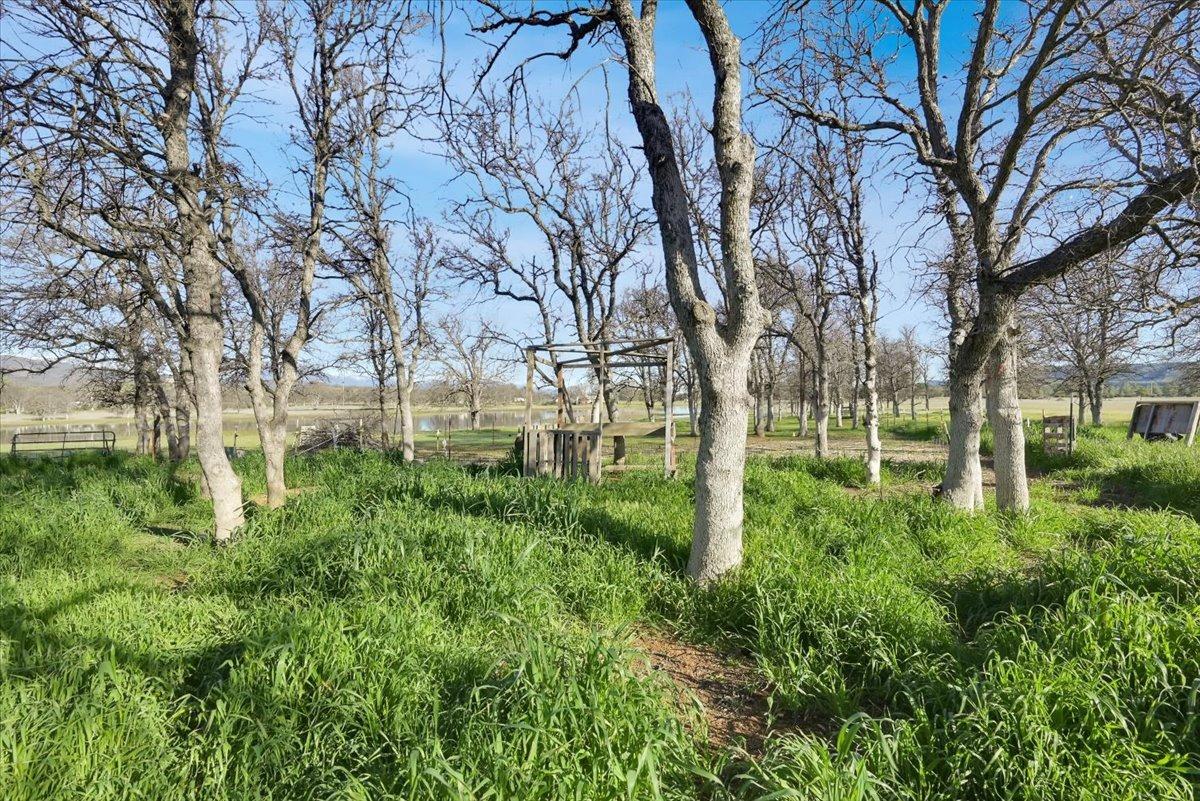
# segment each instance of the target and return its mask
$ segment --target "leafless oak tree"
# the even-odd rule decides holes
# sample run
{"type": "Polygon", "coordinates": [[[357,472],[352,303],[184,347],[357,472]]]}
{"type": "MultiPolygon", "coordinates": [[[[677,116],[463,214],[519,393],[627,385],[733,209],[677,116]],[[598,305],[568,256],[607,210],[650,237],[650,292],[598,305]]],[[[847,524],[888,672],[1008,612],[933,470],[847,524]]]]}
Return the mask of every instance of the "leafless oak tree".
{"type": "Polygon", "coordinates": [[[1176,69],[1194,45],[1200,13],[1193,4],[1151,0],[984,3],[976,17],[962,86],[950,85],[956,73],[942,64],[943,18],[950,3],[924,0],[909,5],[885,0],[872,8],[852,0],[821,6],[782,2],[772,17],[757,70],[760,91],[787,112],[832,128],[866,133],[892,143],[903,143],[966,225],[974,259],[975,314],[957,330],[950,357],[951,450],[941,494],[962,508],[975,508],[983,500],[978,478],[979,396],[987,377],[996,441],[997,500],[1001,508],[1020,510],[1028,505],[1022,426],[1017,398],[1015,305],[1024,292],[1144,235],[1197,190],[1197,107],[1194,91],[1178,84],[1191,71],[1176,69]],[[854,86],[855,106],[849,115],[804,91],[809,79],[836,75],[854,86]],[[913,67],[915,91],[909,93],[887,51],[898,38],[913,67]],[[1073,147],[1090,147],[1086,164],[1066,155],[1073,147]]]}
{"type": "Polygon", "coordinates": [[[172,313],[178,312],[182,345],[189,361],[189,382],[196,413],[197,447],[204,485],[213,502],[216,540],[224,544],[243,523],[241,481],[228,462],[223,445],[220,373],[223,344],[221,268],[211,206],[205,193],[216,186],[194,141],[193,131],[202,139],[206,131],[199,117],[197,96],[203,89],[201,53],[206,30],[240,15],[230,3],[199,6],[189,0],[157,0],[142,7],[46,2],[9,5],[9,20],[30,35],[22,61],[6,73],[3,116],[9,127],[4,145],[16,152],[5,168],[17,171],[37,220],[102,256],[137,259],[139,254],[124,248],[114,251],[91,237],[87,224],[124,213],[102,194],[100,203],[89,203],[88,177],[135,182],[142,207],[162,214],[164,225],[151,216],[133,220],[137,245],[150,239],[180,265],[182,292],[171,299],[172,313]],[[45,170],[52,166],[85,179],[68,193],[46,194],[45,170]],[[85,226],[57,225],[62,220],[85,221],[85,226]]]}
{"type": "Polygon", "coordinates": [[[487,0],[492,12],[480,30],[512,32],[523,27],[561,27],[570,38],[560,57],[568,58],[589,35],[615,30],[627,75],[628,96],[652,183],[652,196],[666,268],[667,289],[698,375],[702,399],[696,481],[696,514],[688,573],[699,582],[715,581],[742,562],[743,491],[750,356],[770,317],[760,301],[751,238],[750,210],[754,183],[755,147],[742,120],[741,44],[718,0],[688,0],[687,7],[701,30],[712,71],[714,94],[710,136],[721,189],[719,207],[723,300],[720,311],[708,301],[702,281],[694,231],[671,124],[658,95],[654,38],[658,5],[654,0],[643,0],[638,10],[630,0],[530,12],[487,0]]]}

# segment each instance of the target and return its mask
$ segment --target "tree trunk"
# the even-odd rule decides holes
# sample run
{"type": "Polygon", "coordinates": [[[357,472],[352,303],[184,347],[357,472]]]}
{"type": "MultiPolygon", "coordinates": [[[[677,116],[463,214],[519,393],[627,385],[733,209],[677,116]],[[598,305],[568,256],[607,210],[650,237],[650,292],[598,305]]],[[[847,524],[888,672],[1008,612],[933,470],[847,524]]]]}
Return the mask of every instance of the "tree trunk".
{"type": "MultiPolygon", "coordinates": [[[[603,395],[609,422],[618,422],[619,409],[615,393],[610,386],[606,386],[603,395]]],[[[614,459],[613,464],[618,466],[627,464],[627,445],[625,436],[618,436],[613,438],[613,449],[614,459]]],[[[605,384],[609,383],[606,377],[605,384]]]]}
{"type": "Polygon", "coordinates": [[[188,145],[188,124],[195,86],[196,68],[200,45],[196,30],[195,6],[188,3],[167,5],[165,14],[170,76],[164,96],[165,106],[160,123],[164,147],[164,160],[179,228],[189,338],[185,346],[190,358],[196,415],[197,445],[204,481],[212,498],[215,522],[215,540],[222,545],[244,524],[241,481],[232,468],[224,450],[220,371],[224,342],[220,299],[222,271],[216,256],[216,240],[205,211],[201,205],[199,179],[193,172],[188,145]]]}
{"type": "Polygon", "coordinates": [[[798,436],[805,437],[809,434],[808,417],[808,400],[806,394],[801,394],[798,400],[798,436]]]}
{"type": "Polygon", "coordinates": [[[766,429],[766,416],[764,406],[764,394],[760,385],[756,385],[753,396],[754,426],[754,435],[757,437],[764,437],[766,429]]]}
{"type": "Polygon", "coordinates": [[[773,434],[776,430],[776,423],[774,389],[773,385],[769,385],[766,396],[766,424],[765,431],[773,434]]]}
{"type": "Polygon", "coordinates": [[[862,387],[864,394],[865,417],[864,424],[867,450],[866,459],[868,484],[874,486],[881,482],[881,458],[882,450],[879,432],[879,408],[877,386],[877,367],[875,319],[873,294],[869,298],[864,295],[859,298],[862,327],[863,360],[862,365],[862,387]]]}
{"type": "Polygon", "coordinates": [[[267,503],[270,508],[278,508],[284,505],[287,497],[284,467],[286,452],[286,417],[284,420],[270,419],[260,430],[260,438],[264,455],[267,491],[267,503]]]}
{"type": "Polygon", "coordinates": [[[689,3],[689,7],[707,43],[714,79],[713,111],[711,128],[714,158],[721,185],[720,220],[722,261],[730,290],[726,320],[719,326],[716,310],[703,299],[686,187],[680,173],[671,126],[657,96],[653,32],[627,2],[609,5],[623,41],[627,65],[629,98],[652,183],[651,201],[655,210],[664,257],[667,288],[676,317],[684,333],[701,388],[700,440],[696,465],[695,494],[696,511],[687,573],[700,584],[718,580],[742,562],[743,488],[748,403],[747,383],[752,350],[771,317],[759,302],[750,229],[750,215],[755,166],[755,143],[743,128],[740,43],[719,3],[689,3]]]}
{"type": "Polygon", "coordinates": [[[862,388],[863,379],[862,375],[863,371],[858,347],[859,339],[855,334],[856,326],[851,325],[850,335],[851,345],[851,353],[853,368],[853,381],[849,401],[849,411],[852,429],[857,429],[859,422],[859,395],[862,388]]]}
{"type": "Polygon", "coordinates": [[[137,437],[136,454],[141,455],[154,455],[154,432],[155,416],[153,408],[141,398],[135,402],[134,414],[137,437]]]}
{"type": "Polygon", "coordinates": [[[746,444],[745,427],[749,399],[745,390],[747,378],[744,368],[739,372],[737,363],[730,363],[725,370],[728,380],[715,375],[703,392],[700,425],[701,434],[697,458],[695,488],[696,517],[688,574],[701,583],[718,578],[741,562],[743,514],[743,485],[746,444]]]}
{"type": "Polygon", "coordinates": [[[1103,380],[1098,380],[1094,382],[1092,396],[1090,405],[1091,421],[1093,426],[1101,426],[1101,420],[1103,401],[1103,380]]]}
{"type": "Polygon", "coordinates": [[[990,358],[987,388],[989,420],[994,434],[994,468],[996,476],[996,497],[998,509],[1023,512],[1030,506],[1025,464],[1025,442],[1018,388],[1018,349],[1015,341],[1015,331],[1010,327],[994,348],[990,358]]]}
{"type": "Polygon", "coordinates": [[[412,381],[407,376],[407,370],[405,380],[398,388],[399,413],[401,425],[401,436],[402,460],[407,463],[414,461],[415,457],[415,425],[412,406],[412,381]]]}
{"type": "Polygon", "coordinates": [[[386,386],[384,376],[379,376],[377,386],[377,402],[380,419],[379,423],[380,427],[380,442],[383,450],[388,450],[388,428],[386,418],[386,386]]]}
{"type": "Polygon", "coordinates": [[[1077,428],[1083,428],[1085,421],[1085,384],[1080,383],[1077,388],[1077,428]]]}
{"type": "Polygon", "coordinates": [[[233,470],[225,452],[223,438],[223,420],[220,378],[220,368],[223,340],[219,318],[212,314],[192,314],[189,323],[196,402],[197,448],[205,485],[213,503],[215,526],[214,536],[217,544],[226,544],[244,523],[241,480],[233,470]]]}
{"type": "Polygon", "coordinates": [[[180,461],[179,448],[178,429],[176,413],[170,401],[171,396],[168,392],[169,387],[164,386],[164,382],[161,378],[156,389],[158,408],[158,420],[167,441],[167,457],[172,462],[180,461]]]}
{"type": "Polygon", "coordinates": [[[818,342],[816,350],[815,379],[816,384],[814,416],[816,429],[815,446],[815,453],[817,458],[823,459],[829,456],[828,432],[829,414],[829,391],[830,387],[828,366],[823,347],[818,342]]]}
{"type": "Polygon", "coordinates": [[[983,508],[982,472],[979,456],[979,439],[983,420],[980,408],[982,395],[979,377],[973,374],[963,375],[961,371],[954,370],[952,364],[948,389],[950,418],[949,437],[949,450],[945,476],[941,489],[942,499],[958,509],[971,510],[983,508]]]}

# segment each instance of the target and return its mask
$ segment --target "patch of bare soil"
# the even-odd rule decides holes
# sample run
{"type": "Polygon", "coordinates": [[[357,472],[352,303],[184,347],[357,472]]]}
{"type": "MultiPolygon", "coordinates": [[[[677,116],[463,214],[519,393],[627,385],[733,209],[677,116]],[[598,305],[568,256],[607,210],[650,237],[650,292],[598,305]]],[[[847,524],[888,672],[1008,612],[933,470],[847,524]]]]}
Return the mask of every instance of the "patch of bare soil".
{"type": "Polygon", "coordinates": [[[805,730],[829,733],[837,728],[832,721],[821,722],[805,720],[798,717],[782,718],[771,714],[768,689],[754,665],[742,656],[723,652],[712,647],[685,642],[666,632],[646,630],[639,633],[633,645],[645,655],[647,669],[666,673],[679,691],[678,706],[682,710],[694,701],[698,703],[705,718],[709,745],[718,749],[739,745],[751,754],[759,753],[768,733],[805,730]]]}

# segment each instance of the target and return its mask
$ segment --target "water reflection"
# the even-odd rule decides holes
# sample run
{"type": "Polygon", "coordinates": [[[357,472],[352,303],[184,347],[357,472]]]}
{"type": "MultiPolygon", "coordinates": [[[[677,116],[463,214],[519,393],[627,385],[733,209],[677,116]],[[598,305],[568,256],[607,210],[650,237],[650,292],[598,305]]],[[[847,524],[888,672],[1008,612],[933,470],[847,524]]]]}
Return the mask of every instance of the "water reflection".
{"type": "MultiPolygon", "coordinates": [[[[105,429],[115,432],[119,440],[134,439],[138,435],[132,418],[111,418],[99,422],[73,423],[49,421],[23,422],[19,425],[9,425],[7,419],[0,427],[0,447],[7,451],[13,434],[39,432],[76,432],[105,429]]],[[[457,411],[418,413],[414,418],[418,432],[432,433],[437,431],[470,429],[469,413],[457,411]]],[[[306,411],[289,417],[288,428],[291,432],[320,420],[333,419],[345,421],[361,419],[376,419],[377,412],[365,409],[331,409],[324,413],[306,411]]],[[[481,428],[517,428],[524,424],[524,411],[484,411],[480,417],[481,428]]],[[[256,429],[252,419],[226,419],[224,427],[227,432],[251,433],[256,429]]],[[[542,425],[554,421],[554,410],[534,410],[534,421],[542,425]]]]}

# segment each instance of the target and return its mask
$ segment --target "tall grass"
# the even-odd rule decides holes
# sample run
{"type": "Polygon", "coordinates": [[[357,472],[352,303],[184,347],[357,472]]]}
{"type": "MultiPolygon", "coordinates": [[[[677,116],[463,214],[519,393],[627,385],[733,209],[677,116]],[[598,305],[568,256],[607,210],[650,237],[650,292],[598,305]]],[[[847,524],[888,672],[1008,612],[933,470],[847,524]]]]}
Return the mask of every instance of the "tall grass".
{"type": "MultiPolygon", "coordinates": [[[[290,483],[308,488],[279,510],[255,510],[235,547],[216,551],[201,535],[210,521],[189,480],[147,460],[122,457],[0,464],[0,782],[5,798],[679,798],[1192,798],[1200,765],[1200,529],[1182,485],[1198,470],[1196,458],[1099,435],[1088,438],[1069,462],[1047,466],[1058,489],[1040,488],[1029,516],[958,515],[921,494],[847,494],[865,478],[854,460],[752,460],[747,473],[747,562],[735,579],[699,592],[682,577],[690,531],[690,484],[634,473],[599,487],[517,478],[501,468],[472,469],[434,461],[414,469],[379,455],[344,452],[288,463],[290,483]],[[680,707],[661,674],[646,672],[631,655],[636,629],[649,624],[744,653],[770,685],[777,730],[756,755],[708,747],[702,718],[680,707]],[[1107,503],[1096,488],[1128,477],[1141,475],[1138,508],[1107,503]]],[[[252,485],[262,465],[239,462],[252,485]]]]}

